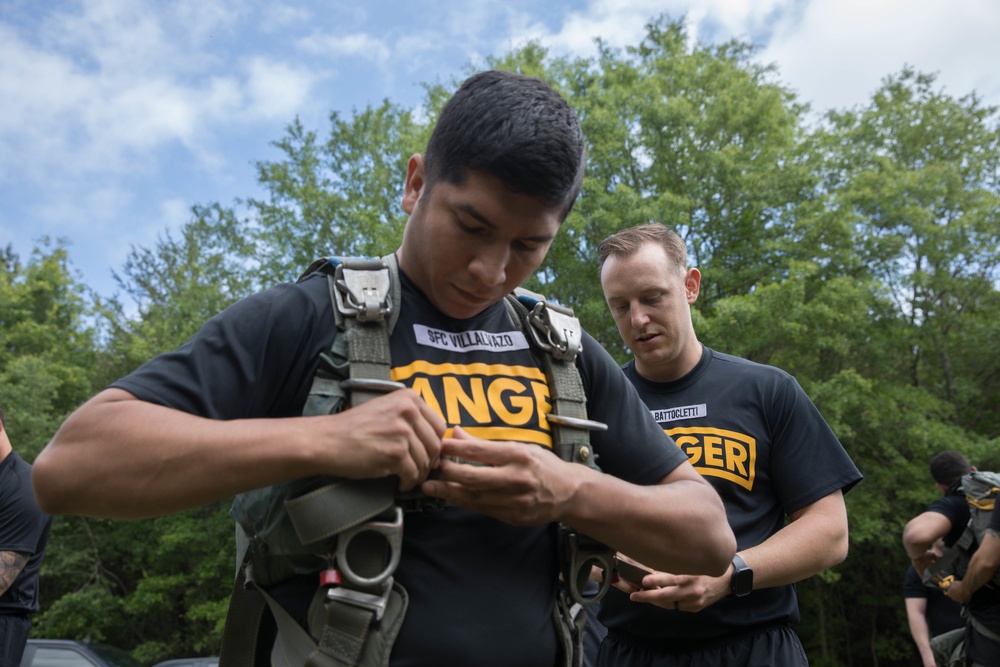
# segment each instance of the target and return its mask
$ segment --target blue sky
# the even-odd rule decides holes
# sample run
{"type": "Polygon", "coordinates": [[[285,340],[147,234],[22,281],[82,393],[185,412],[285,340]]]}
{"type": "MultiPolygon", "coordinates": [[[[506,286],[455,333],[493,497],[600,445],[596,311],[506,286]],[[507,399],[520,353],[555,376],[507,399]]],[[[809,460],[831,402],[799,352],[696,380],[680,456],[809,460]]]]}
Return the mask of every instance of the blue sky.
{"type": "Polygon", "coordinates": [[[177,230],[189,219],[191,206],[259,194],[253,163],[278,156],[270,145],[296,116],[324,137],[330,111],[344,115],[386,99],[415,108],[422,98],[421,82],[450,82],[484,61],[534,38],[558,55],[592,56],[596,36],[615,48],[638,42],[649,19],[662,13],[688,19],[692,36],[709,44],[735,37],[758,44],[757,61],[777,64],[779,79],[819,110],[865,104],[882,79],[907,65],[938,75],[938,84],[957,97],[974,91],[988,104],[1000,105],[1000,2],[996,0],[795,0],[351,0],[102,0],[76,1],[0,0],[0,246],[11,245],[25,259],[42,236],[68,240],[71,263],[83,281],[107,297],[116,290],[110,271],[121,268],[132,245],[151,246],[167,230],[177,230]]]}

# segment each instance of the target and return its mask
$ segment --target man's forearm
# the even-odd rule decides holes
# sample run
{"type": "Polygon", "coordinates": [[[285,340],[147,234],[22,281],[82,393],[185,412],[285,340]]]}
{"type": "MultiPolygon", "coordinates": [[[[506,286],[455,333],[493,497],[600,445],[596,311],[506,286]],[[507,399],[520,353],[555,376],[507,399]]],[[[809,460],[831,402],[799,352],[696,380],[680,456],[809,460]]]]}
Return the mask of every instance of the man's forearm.
{"type": "Polygon", "coordinates": [[[797,583],[846,559],[848,545],[848,529],[847,516],[842,493],[838,490],[795,513],[791,522],[767,540],[758,545],[739,552],[754,571],[754,589],[797,583]]]}
{"type": "Polygon", "coordinates": [[[735,540],[726,518],[724,506],[714,489],[699,476],[688,478],[676,470],[659,485],[637,486],[600,473],[591,476],[591,482],[580,491],[588,500],[582,508],[565,520],[569,525],[655,569],[680,573],[720,575],[729,567],[735,548],[735,540]]]}
{"type": "Polygon", "coordinates": [[[0,595],[5,594],[14,581],[24,568],[30,554],[21,552],[9,551],[0,551],[0,595]]]}
{"type": "Polygon", "coordinates": [[[992,579],[1000,564],[1000,538],[992,534],[985,534],[982,543],[973,555],[966,573],[962,580],[962,586],[966,599],[970,598],[975,592],[992,579]]]}
{"type": "Polygon", "coordinates": [[[930,635],[929,628],[926,618],[926,599],[920,598],[905,598],[908,624],[912,637],[920,655],[923,665],[934,664],[934,657],[930,642],[930,635]]]}

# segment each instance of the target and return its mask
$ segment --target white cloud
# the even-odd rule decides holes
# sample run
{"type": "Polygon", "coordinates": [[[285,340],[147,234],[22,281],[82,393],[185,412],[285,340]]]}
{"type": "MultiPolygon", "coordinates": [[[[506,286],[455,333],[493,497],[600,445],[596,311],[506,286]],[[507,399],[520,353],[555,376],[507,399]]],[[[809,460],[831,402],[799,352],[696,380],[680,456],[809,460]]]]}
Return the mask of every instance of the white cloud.
{"type": "Polygon", "coordinates": [[[246,104],[251,116],[256,119],[287,121],[306,103],[308,94],[314,82],[314,75],[302,68],[293,67],[283,63],[257,57],[250,60],[246,85],[246,104]]]}
{"type": "Polygon", "coordinates": [[[382,40],[363,32],[359,33],[338,35],[316,32],[298,41],[299,47],[308,54],[333,57],[354,56],[369,60],[381,66],[388,65],[392,52],[391,48],[382,40]]]}
{"type": "Polygon", "coordinates": [[[997,101],[1000,96],[1000,80],[993,66],[1000,58],[996,32],[1000,27],[1000,4],[992,0],[968,0],[964,2],[943,4],[935,0],[812,0],[799,18],[778,22],[772,43],[760,53],[761,60],[779,63],[781,77],[797,89],[803,99],[813,101],[818,111],[864,104],[886,76],[897,74],[907,63],[920,71],[939,74],[938,84],[945,86],[948,94],[959,97],[976,89],[997,101]]]}
{"type": "Polygon", "coordinates": [[[166,5],[96,0],[68,8],[45,11],[31,40],[0,22],[0,97],[5,101],[0,110],[0,181],[22,176],[39,182],[70,174],[121,173],[154,167],[154,151],[179,142],[207,165],[219,164],[214,136],[231,124],[288,119],[302,106],[315,79],[304,67],[294,67],[264,55],[251,57],[246,65],[234,67],[224,41],[237,15],[228,2],[193,0],[166,5]]]}

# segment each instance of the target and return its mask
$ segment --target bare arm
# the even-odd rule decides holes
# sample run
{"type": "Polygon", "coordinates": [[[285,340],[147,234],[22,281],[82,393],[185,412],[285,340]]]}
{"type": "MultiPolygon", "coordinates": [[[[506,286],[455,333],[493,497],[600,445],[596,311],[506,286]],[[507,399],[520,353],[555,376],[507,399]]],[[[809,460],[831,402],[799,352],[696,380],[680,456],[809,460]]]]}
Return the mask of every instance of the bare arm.
{"type": "MultiPolygon", "coordinates": [[[[759,589],[795,583],[845,560],[848,549],[848,520],[842,491],[838,490],[791,514],[791,523],[758,545],[739,552],[754,572],[753,589],[759,589]]],[[[656,572],[646,577],[643,582],[647,589],[633,594],[632,600],[652,603],[665,608],[674,608],[677,601],[683,611],[698,611],[713,604],[730,593],[732,566],[720,577],[687,576],[672,572],[656,572]]]]}
{"type": "Polygon", "coordinates": [[[487,464],[479,467],[441,460],[441,480],[423,482],[422,491],[515,525],[540,525],[558,520],[613,548],[630,553],[648,563],[682,572],[722,573],[729,564],[736,544],[721,501],[712,487],[685,461],[655,486],[638,486],[578,464],[563,461],[550,451],[517,443],[488,442],[474,438],[456,427],[455,438],[445,439],[441,453],[487,464]]]}
{"type": "Polygon", "coordinates": [[[993,578],[1000,565],[1000,536],[991,531],[984,535],[982,542],[971,558],[969,566],[963,579],[952,584],[946,592],[949,597],[963,604],[967,604],[976,591],[993,578]]]}
{"type": "Polygon", "coordinates": [[[908,623],[910,631],[919,653],[923,667],[935,667],[936,663],[930,643],[929,629],[926,618],[927,599],[918,597],[912,598],[907,597],[905,601],[908,623]]]}
{"type": "Polygon", "coordinates": [[[842,491],[838,490],[791,514],[790,523],[764,542],[741,553],[744,558],[754,571],[754,588],[765,588],[795,583],[843,561],[847,557],[849,542],[847,513],[842,491]]]}
{"type": "Polygon", "coordinates": [[[910,520],[904,529],[902,539],[904,548],[921,577],[924,571],[934,558],[931,548],[937,540],[946,536],[952,528],[950,520],[944,515],[938,512],[926,511],[910,520]]]}
{"type": "Polygon", "coordinates": [[[445,423],[411,390],[399,390],[337,415],[278,419],[212,420],[145,402],[120,389],[107,389],[83,405],[63,425],[33,464],[33,483],[40,508],[49,514],[66,513],[115,518],[144,518],[192,508],[254,488],[311,475],[338,475],[355,479],[399,475],[401,487],[408,488],[420,482],[437,460],[445,423]]]}
{"type": "Polygon", "coordinates": [[[13,582],[22,571],[29,557],[28,553],[9,551],[0,551],[0,595],[5,594],[13,582]]]}

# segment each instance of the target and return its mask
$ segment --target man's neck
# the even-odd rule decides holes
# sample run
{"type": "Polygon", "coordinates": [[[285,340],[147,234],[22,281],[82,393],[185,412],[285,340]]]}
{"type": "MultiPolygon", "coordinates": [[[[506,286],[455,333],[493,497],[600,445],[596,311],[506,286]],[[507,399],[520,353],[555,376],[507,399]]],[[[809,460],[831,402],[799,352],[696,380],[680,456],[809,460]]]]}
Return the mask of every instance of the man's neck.
{"type": "Polygon", "coordinates": [[[703,346],[695,340],[695,344],[678,357],[668,363],[660,365],[647,366],[643,364],[636,358],[635,367],[640,376],[648,380],[656,382],[671,382],[681,379],[693,370],[699,363],[704,353],[703,346]]]}

